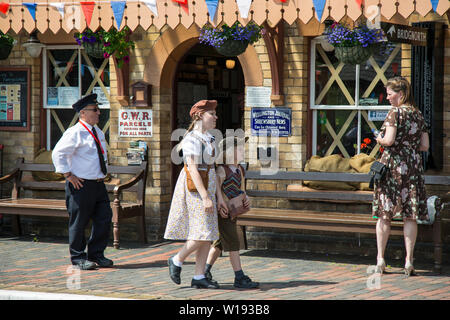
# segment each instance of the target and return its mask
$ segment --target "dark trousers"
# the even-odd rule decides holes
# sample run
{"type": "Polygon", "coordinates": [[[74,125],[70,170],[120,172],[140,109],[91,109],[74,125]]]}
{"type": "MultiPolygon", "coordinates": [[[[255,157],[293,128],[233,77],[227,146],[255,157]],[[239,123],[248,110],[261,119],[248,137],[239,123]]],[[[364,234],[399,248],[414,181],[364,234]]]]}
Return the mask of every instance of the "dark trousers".
{"type": "Polygon", "coordinates": [[[69,215],[69,246],[72,263],[76,263],[82,259],[93,259],[97,257],[102,257],[107,244],[110,230],[112,216],[112,212],[106,188],[104,183],[90,180],[84,180],[83,187],[78,190],[75,189],[70,182],[66,181],[65,192],[66,190],[66,205],[69,215]],[[87,243],[87,257],[85,252],[86,244],[85,236],[84,232],[86,227],[92,218],[92,228],[90,237],[87,243]]]}

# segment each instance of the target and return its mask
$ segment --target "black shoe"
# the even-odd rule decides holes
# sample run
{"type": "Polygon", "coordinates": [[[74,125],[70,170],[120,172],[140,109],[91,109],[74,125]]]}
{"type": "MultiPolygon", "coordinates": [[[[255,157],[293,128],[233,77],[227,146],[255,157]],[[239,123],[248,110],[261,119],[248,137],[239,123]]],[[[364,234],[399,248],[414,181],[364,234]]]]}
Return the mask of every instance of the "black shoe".
{"type": "Polygon", "coordinates": [[[213,279],[212,275],[210,271],[206,271],[205,274],[205,278],[210,281],[214,280],[213,279]]]}
{"type": "Polygon", "coordinates": [[[258,282],[254,282],[247,276],[245,276],[239,279],[235,278],[234,285],[235,288],[254,289],[259,287],[259,283],[258,282]]]}
{"type": "Polygon", "coordinates": [[[97,258],[89,258],[89,260],[95,262],[99,267],[104,268],[113,266],[113,261],[104,257],[99,257],[97,258]]]}
{"type": "Polygon", "coordinates": [[[93,270],[97,268],[97,267],[96,263],[92,262],[91,261],[82,259],[83,260],[73,261],[72,264],[82,270],[93,270]]]}
{"type": "Polygon", "coordinates": [[[206,279],[208,278],[204,278],[199,280],[192,279],[191,283],[191,287],[194,287],[198,289],[204,288],[205,289],[216,289],[220,288],[219,284],[215,281],[211,280],[206,279]]]}
{"type": "Polygon", "coordinates": [[[181,283],[181,279],[180,276],[182,268],[177,266],[173,263],[173,259],[172,257],[168,259],[169,273],[171,278],[173,282],[179,285],[181,283]]]}

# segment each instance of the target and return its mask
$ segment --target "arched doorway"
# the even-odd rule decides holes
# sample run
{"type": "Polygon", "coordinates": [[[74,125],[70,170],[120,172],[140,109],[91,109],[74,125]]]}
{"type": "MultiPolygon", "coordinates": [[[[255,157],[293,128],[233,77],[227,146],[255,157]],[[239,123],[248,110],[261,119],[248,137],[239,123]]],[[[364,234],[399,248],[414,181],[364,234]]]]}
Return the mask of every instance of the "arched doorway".
{"type": "MultiPolygon", "coordinates": [[[[217,127],[224,137],[227,129],[233,129],[244,128],[244,101],[245,85],[243,69],[239,61],[236,57],[230,58],[220,55],[211,47],[198,43],[191,48],[183,57],[178,64],[173,83],[172,124],[172,129],[181,128],[187,129],[191,120],[189,114],[191,106],[196,102],[203,99],[218,100],[218,105],[216,111],[218,116],[217,127]]],[[[172,165],[172,190],[175,186],[176,180],[183,165],[172,165]]],[[[173,142],[174,145],[178,142],[173,142]]]]}

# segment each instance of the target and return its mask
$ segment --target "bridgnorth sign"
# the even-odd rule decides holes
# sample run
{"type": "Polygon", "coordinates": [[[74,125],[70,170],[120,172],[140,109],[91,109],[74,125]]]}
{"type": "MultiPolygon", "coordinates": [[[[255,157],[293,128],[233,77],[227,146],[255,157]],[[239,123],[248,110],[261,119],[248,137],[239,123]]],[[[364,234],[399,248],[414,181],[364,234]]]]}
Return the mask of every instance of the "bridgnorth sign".
{"type": "Polygon", "coordinates": [[[414,27],[402,25],[381,22],[381,26],[387,37],[388,41],[404,43],[419,46],[427,46],[428,32],[427,28],[414,27]]]}

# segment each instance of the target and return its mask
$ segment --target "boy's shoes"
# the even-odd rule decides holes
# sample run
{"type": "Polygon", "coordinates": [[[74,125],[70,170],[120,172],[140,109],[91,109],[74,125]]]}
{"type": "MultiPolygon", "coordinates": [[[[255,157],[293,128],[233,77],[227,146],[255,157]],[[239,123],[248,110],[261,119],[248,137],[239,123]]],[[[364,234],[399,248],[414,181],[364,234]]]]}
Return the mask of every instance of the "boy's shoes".
{"type": "Polygon", "coordinates": [[[97,268],[97,264],[94,262],[83,259],[79,259],[81,260],[73,261],[72,263],[73,265],[81,270],[94,270],[97,268]]]}
{"type": "Polygon", "coordinates": [[[113,261],[105,257],[98,257],[96,258],[89,258],[89,261],[95,262],[98,266],[98,267],[103,268],[112,267],[113,265],[113,261]]]}
{"type": "Polygon", "coordinates": [[[173,259],[172,257],[168,259],[169,272],[170,276],[170,277],[174,283],[178,284],[178,286],[181,282],[180,273],[181,275],[181,270],[182,268],[177,266],[173,263],[173,259]]]}
{"type": "Polygon", "coordinates": [[[198,289],[204,288],[205,289],[216,289],[220,288],[219,284],[215,281],[211,280],[206,279],[208,278],[204,278],[199,280],[192,279],[191,286],[192,287],[194,287],[198,289]]]}
{"type": "Polygon", "coordinates": [[[259,287],[259,283],[258,282],[254,282],[246,275],[239,279],[235,278],[234,285],[235,288],[252,289],[258,288],[259,287]]]}
{"type": "Polygon", "coordinates": [[[205,271],[205,275],[204,273],[206,279],[208,279],[210,281],[214,280],[213,279],[212,275],[210,271],[205,271]]]}

